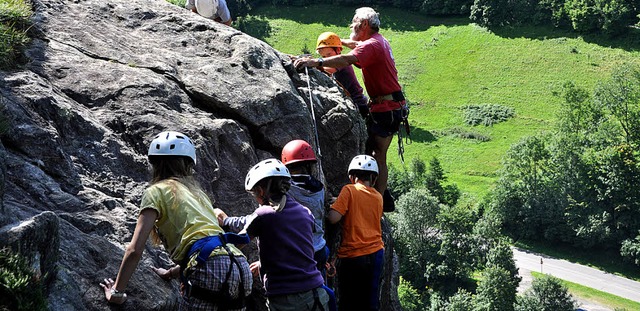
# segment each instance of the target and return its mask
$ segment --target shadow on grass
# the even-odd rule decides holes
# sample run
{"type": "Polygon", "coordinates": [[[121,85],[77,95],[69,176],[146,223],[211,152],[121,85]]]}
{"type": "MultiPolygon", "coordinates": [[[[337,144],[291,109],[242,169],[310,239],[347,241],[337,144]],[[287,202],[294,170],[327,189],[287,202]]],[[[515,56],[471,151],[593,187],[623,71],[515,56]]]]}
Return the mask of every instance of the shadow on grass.
{"type": "Polygon", "coordinates": [[[411,126],[411,138],[412,142],[422,142],[420,143],[429,142],[433,142],[437,140],[436,136],[431,133],[430,131],[417,127],[411,126]]]}
{"type": "Polygon", "coordinates": [[[270,25],[268,20],[261,18],[253,16],[247,16],[245,17],[239,17],[234,23],[233,27],[243,32],[263,41],[267,38],[271,36],[272,29],[270,25]]]}
{"type": "Polygon", "coordinates": [[[583,34],[564,29],[560,29],[550,26],[522,26],[514,27],[508,26],[506,27],[490,27],[489,29],[495,34],[501,37],[513,39],[516,38],[527,38],[535,40],[542,40],[562,38],[573,38],[571,39],[581,38],[588,43],[596,44],[603,47],[619,48],[629,52],[633,52],[640,51],[640,29],[630,28],[628,33],[615,37],[610,37],[604,34],[593,33],[587,34],[583,34]]]}
{"type": "MultiPolygon", "coordinates": [[[[317,23],[329,27],[343,27],[347,30],[356,8],[360,6],[341,6],[320,4],[305,6],[274,6],[266,4],[255,7],[248,14],[265,19],[286,19],[302,24],[312,24],[317,23]]],[[[396,8],[390,7],[371,6],[380,13],[381,27],[381,34],[386,29],[396,31],[424,31],[433,26],[443,25],[448,26],[466,25],[470,23],[467,17],[436,17],[417,14],[396,8]]]]}

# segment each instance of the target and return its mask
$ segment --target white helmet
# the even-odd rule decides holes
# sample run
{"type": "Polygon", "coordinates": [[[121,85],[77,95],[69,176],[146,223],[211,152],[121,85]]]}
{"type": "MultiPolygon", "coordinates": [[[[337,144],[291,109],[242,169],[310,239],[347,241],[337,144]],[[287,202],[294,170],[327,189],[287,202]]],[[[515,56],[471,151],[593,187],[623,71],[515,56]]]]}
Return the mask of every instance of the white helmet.
{"type": "Polygon", "coordinates": [[[356,155],[352,160],[348,168],[348,174],[350,174],[352,170],[369,171],[378,174],[378,166],[376,160],[372,156],[366,155],[356,155]]]}
{"type": "Polygon", "coordinates": [[[183,156],[190,157],[193,161],[195,166],[196,162],[195,146],[187,136],[181,133],[173,131],[165,131],[158,134],[151,143],[148,152],[148,156],[183,156]]]}
{"type": "Polygon", "coordinates": [[[202,16],[208,18],[210,18],[214,17],[217,12],[218,6],[218,0],[195,0],[195,5],[198,13],[202,16]]]}
{"type": "Polygon", "coordinates": [[[259,181],[265,178],[270,177],[278,177],[276,176],[291,178],[290,172],[286,166],[280,161],[274,158],[270,158],[262,161],[252,167],[247,174],[245,181],[245,191],[251,191],[259,181]]]}

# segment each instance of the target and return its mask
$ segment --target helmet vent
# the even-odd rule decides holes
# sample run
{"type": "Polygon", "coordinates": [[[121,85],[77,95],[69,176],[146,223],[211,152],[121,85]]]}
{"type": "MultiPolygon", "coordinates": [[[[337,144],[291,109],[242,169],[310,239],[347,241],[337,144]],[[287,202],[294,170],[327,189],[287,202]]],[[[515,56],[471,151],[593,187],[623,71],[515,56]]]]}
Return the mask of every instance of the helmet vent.
{"type": "Polygon", "coordinates": [[[169,149],[171,150],[175,149],[175,144],[171,144],[169,149]]]}
{"type": "Polygon", "coordinates": [[[160,144],[156,144],[156,147],[154,147],[158,150],[160,150],[160,144]]]}

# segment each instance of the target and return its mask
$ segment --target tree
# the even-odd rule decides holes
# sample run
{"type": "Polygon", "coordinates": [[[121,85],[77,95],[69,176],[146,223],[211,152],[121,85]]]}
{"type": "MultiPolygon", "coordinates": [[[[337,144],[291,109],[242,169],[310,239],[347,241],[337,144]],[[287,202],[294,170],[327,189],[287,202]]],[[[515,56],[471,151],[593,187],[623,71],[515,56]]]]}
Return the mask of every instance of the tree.
{"type": "Polygon", "coordinates": [[[512,282],[516,289],[521,279],[519,276],[518,269],[515,263],[513,256],[513,252],[510,245],[505,241],[501,240],[495,247],[491,248],[487,257],[487,267],[498,267],[502,268],[508,272],[512,279],[512,282]]]}
{"type": "Polygon", "coordinates": [[[550,137],[542,135],[525,138],[510,148],[505,158],[493,199],[492,211],[497,213],[502,219],[506,232],[515,238],[535,239],[541,237],[552,235],[563,222],[564,205],[560,187],[556,182],[551,150],[549,148],[550,137]]]}
{"type": "Polygon", "coordinates": [[[633,23],[634,17],[634,10],[632,4],[626,0],[567,0],[565,3],[565,11],[571,22],[573,27],[576,31],[583,32],[601,31],[611,35],[617,35],[625,32],[627,27],[633,23]]]}
{"type": "Polygon", "coordinates": [[[472,210],[466,206],[450,206],[442,205],[437,220],[441,241],[438,253],[442,259],[436,267],[434,272],[440,279],[451,280],[456,280],[459,282],[441,282],[445,284],[455,284],[456,286],[446,288],[446,293],[453,293],[457,291],[457,286],[460,282],[469,276],[473,270],[475,266],[477,255],[477,248],[472,234],[474,224],[477,220],[472,210]]]}
{"type": "Polygon", "coordinates": [[[516,295],[518,282],[515,282],[511,272],[501,267],[494,265],[489,265],[482,273],[482,279],[478,285],[477,292],[474,302],[474,311],[487,311],[498,310],[505,311],[514,310],[514,305],[516,301],[516,295]]]}
{"type": "Polygon", "coordinates": [[[595,102],[607,108],[619,123],[623,132],[626,143],[637,146],[640,144],[640,68],[630,65],[626,65],[616,69],[612,75],[612,79],[600,83],[596,88],[594,95],[595,102]]]}
{"type": "Polygon", "coordinates": [[[636,265],[640,265],[640,234],[634,238],[636,239],[629,239],[625,240],[622,244],[621,251],[621,255],[627,259],[634,261],[636,265]]]}
{"type": "Polygon", "coordinates": [[[471,293],[461,288],[456,294],[450,297],[445,308],[446,311],[473,311],[473,297],[471,293]]]}
{"type": "Polygon", "coordinates": [[[541,278],[534,279],[532,283],[532,287],[525,292],[522,296],[518,297],[515,311],[537,311],[541,310],[566,311],[571,311],[576,310],[577,304],[568,291],[566,287],[562,284],[560,280],[552,276],[545,275],[541,278]]]}
{"type": "Polygon", "coordinates": [[[447,178],[441,165],[438,159],[434,157],[429,164],[429,170],[424,179],[424,184],[431,194],[438,198],[439,202],[453,207],[457,202],[460,196],[460,191],[456,185],[443,185],[447,178]]]}
{"type": "Polygon", "coordinates": [[[427,283],[428,275],[425,271],[432,269],[428,268],[437,264],[439,257],[437,253],[439,249],[440,241],[440,232],[437,228],[437,216],[440,210],[441,206],[436,198],[431,195],[427,190],[423,188],[413,189],[399,198],[397,202],[397,214],[396,228],[393,232],[396,243],[400,265],[400,274],[416,288],[421,289],[426,287],[427,283]]]}
{"type": "Polygon", "coordinates": [[[398,292],[399,299],[403,310],[408,311],[421,311],[423,308],[423,303],[422,298],[420,294],[416,289],[412,287],[410,283],[401,276],[399,279],[398,292]]]}

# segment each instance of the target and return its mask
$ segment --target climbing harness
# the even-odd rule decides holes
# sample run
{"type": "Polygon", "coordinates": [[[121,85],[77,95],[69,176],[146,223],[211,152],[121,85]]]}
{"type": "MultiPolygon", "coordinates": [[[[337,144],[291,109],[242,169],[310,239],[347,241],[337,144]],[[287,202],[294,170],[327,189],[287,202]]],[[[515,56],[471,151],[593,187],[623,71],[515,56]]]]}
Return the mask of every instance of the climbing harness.
{"type": "Polygon", "coordinates": [[[223,233],[216,236],[209,236],[196,241],[191,247],[188,255],[181,265],[181,279],[187,298],[194,298],[215,303],[219,310],[243,309],[245,305],[244,273],[240,264],[227,244],[247,244],[251,240],[247,234],[223,233]],[[211,253],[216,247],[223,247],[229,256],[230,262],[224,281],[220,290],[214,291],[192,284],[189,277],[197,265],[205,264],[211,253]],[[238,268],[239,274],[239,292],[236,298],[231,297],[229,282],[232,274],[234,265],[238,268]],[[195,261],[195,264],[189,265],[195,261]]]}
{"type": "Polygon", "coordinates": [[[322,156],[321,152],[318,132],[316,118],[315,116],[314,103],[312,95],[312,91],[310,83],[310,79],[311,79],[309,74],[308,67],[305,67],[305,73],[307,76],[307,82],[309,97],[309,105],[311,110],[311,114],[313,123],[313,127],[315,135],[315,139],[317,150],[317,161],[319,172],[320,177],[323,184],[325,184],[324,175],[321,162],[322,156]]]}

